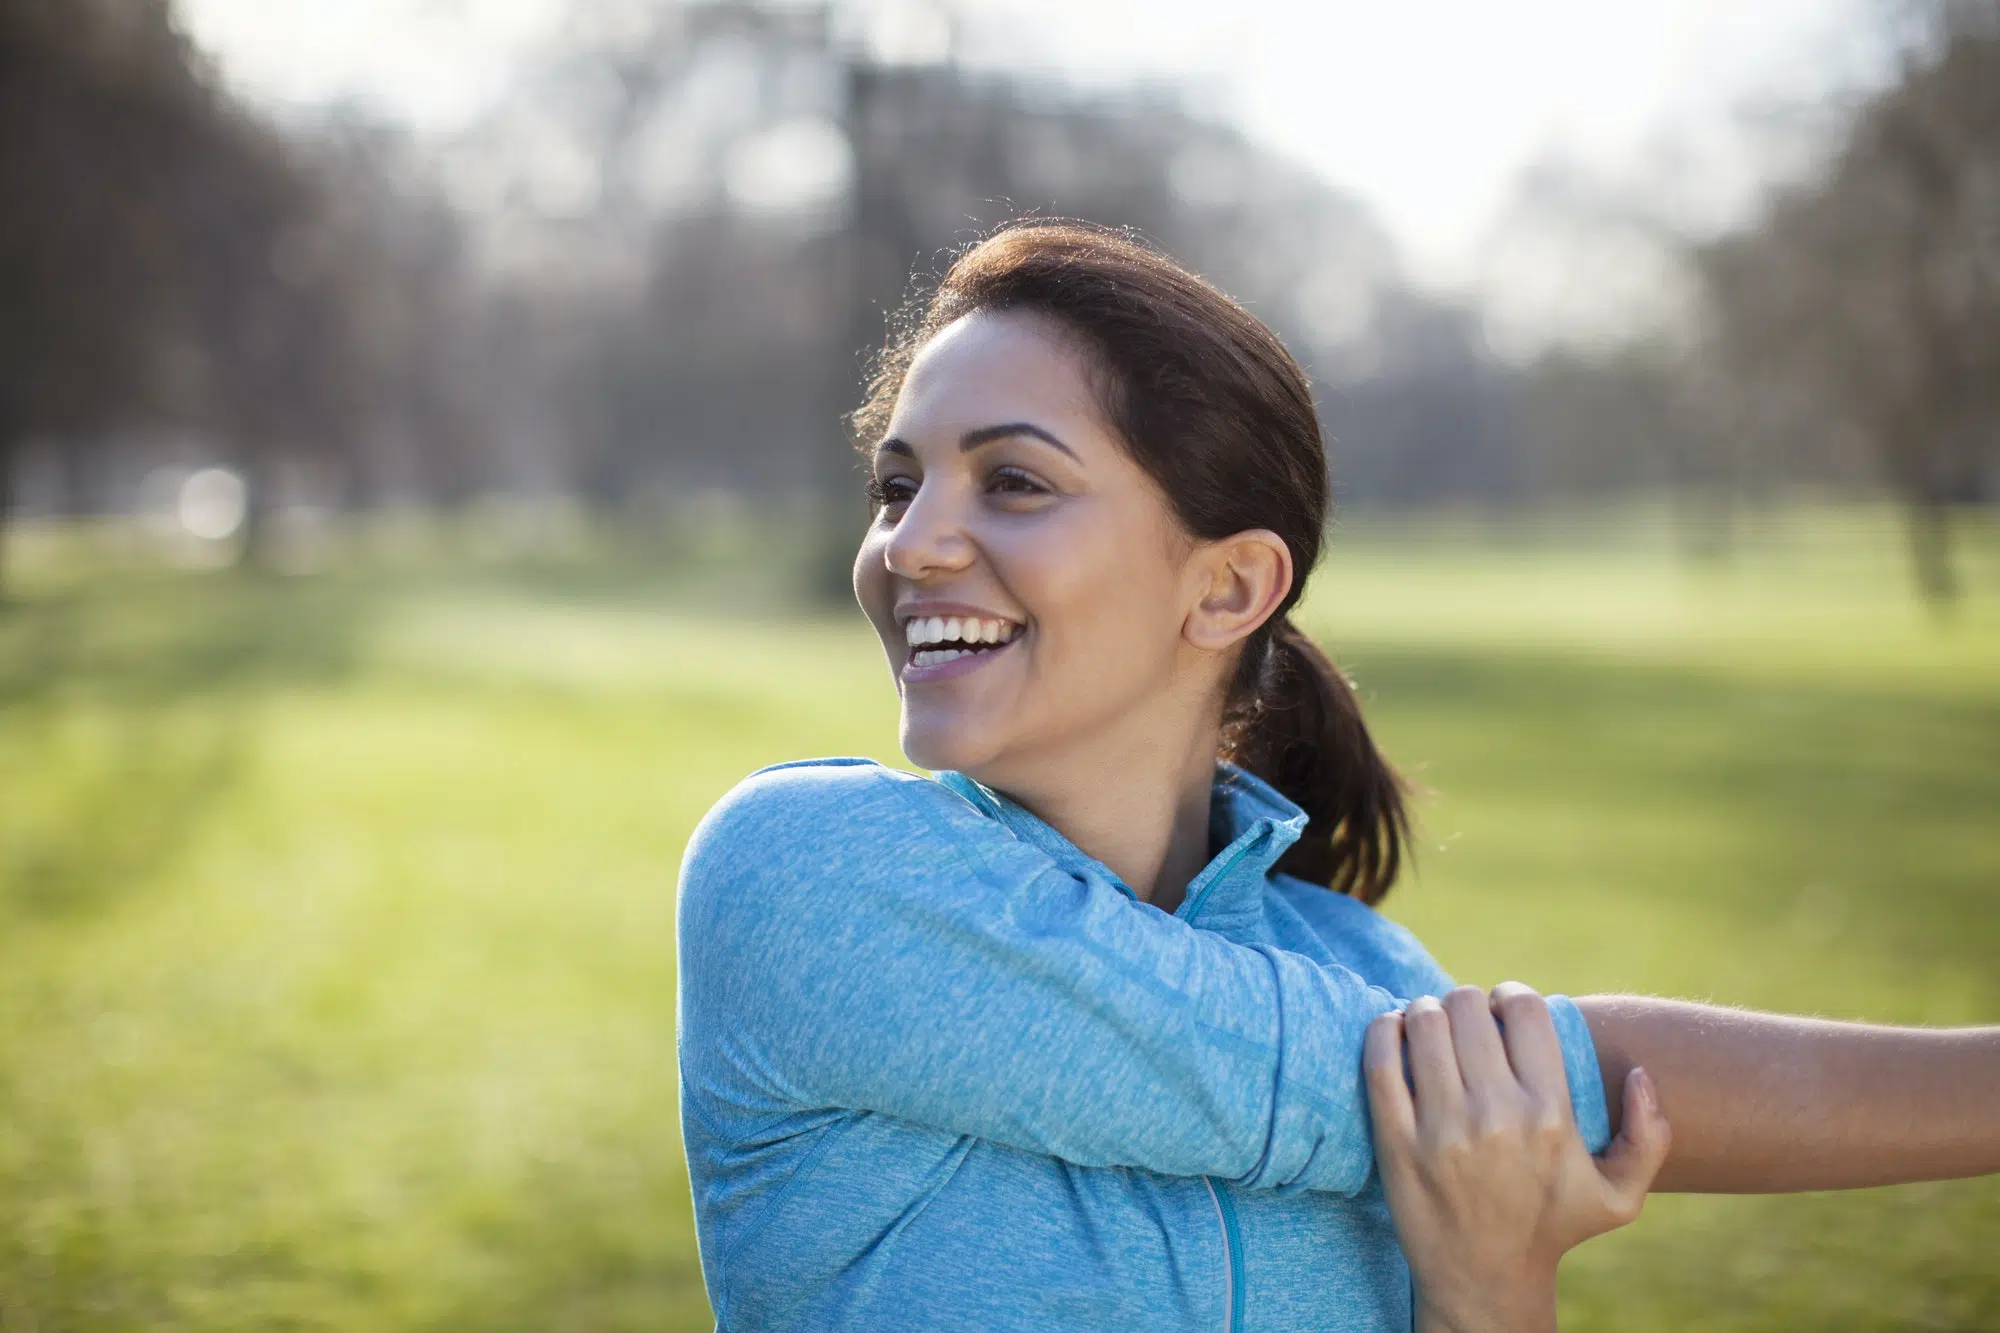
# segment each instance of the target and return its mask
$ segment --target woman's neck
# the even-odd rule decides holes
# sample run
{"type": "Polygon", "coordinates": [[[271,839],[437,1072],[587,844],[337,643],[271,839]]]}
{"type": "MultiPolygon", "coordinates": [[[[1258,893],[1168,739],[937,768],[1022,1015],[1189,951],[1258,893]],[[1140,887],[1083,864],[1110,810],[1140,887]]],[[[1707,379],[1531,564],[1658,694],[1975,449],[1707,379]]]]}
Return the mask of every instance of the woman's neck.
{"type": "Polygon", "coordinates": [[[1111,870],[1139,897],[1170,913],[1178,909],[1187,886],[1209,861],[1210,815],[1219,726],[1209,724],[1181,742],[1162,744],[1158,732],[1127,745],[1092,745],[1089,752],[1035,765],[1035,774],[1013,774],[992,783],[1111,870]]]}

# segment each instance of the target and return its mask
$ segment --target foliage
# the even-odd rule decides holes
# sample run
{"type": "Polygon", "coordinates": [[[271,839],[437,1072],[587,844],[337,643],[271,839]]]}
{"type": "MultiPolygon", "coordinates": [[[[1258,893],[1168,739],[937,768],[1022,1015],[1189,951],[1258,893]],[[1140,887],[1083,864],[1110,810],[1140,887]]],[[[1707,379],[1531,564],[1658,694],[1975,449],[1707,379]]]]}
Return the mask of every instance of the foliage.
{"type": "Polygon", "coordinates": [[[69,513],[126,507],[105,482],[123,439],[196,431],[205,443],[192,462],[230,462],[251,481],[251,552],[260,549],[259,519],[279,498],[283,471],[316,473],[320,502],[387,489],[363,437],[419,436],[424,444],[396,470],[425,480],[442,499],[462,493],[467,413],[459,380],[441,369],[454,342],[454,265],[438,246],[439,214],[398,195],[386,145],[336,126],[313,142],[285,137],[214,86],[210,72],[174,27],[166,0],[0,0],[0,299],[0,520],[6,519],[20,456],[32,441],[54,450],[69,513]]]}
{"type": "MultiPolygon", "coordinates": [[[[494,575],[379,564],[300,583],[236,575],[93,574],[23,562],[23,604],[0,628],[0,1328],[57,1329],[706,1329],[675,1110],[672,889],[677,852],[705,806],[753,766],[817,752],[894,755],[894,704],[876,647],[859,619],[780,621],[694,611],[614,569],[575,565],[494,575]]],[[[1305,617],[1358,676],[1388,747],[1426,787],[1418,876],[1387,903],[1468,981],[1517,975],[1555,990],[1627,988],[1914,1023],[1999,1021],[2000,859],[2000,538],[1968,544],[1968,614],[1938,635],[1902,599],[1886,515],[1821,513],[1767,519],[1732,572],[1690,571],[1664,555],[1647,514],[1623,512],[1494,533],[1459,523],[1344,528],[1305,617]]],[[[2000,1186],[1986,1182],[1768,1201],[1657,1198],[1635,1229],[1585,1249],[1565,1270],[1565,1329],[1984,1329],[2000,1324],[2000,1186]]]]}
{"type": "Polygon", "coordinates": [[[2000,7],[1988,2],[1938,5],[1928,41],[1911,49],[1897,80],[1861,107],[1825,175],[1777,195],[1759,226],[1707,246],[1698,256],[1715,324],[1711,377],[1726,415],[1767,450],[1784,441],[1809,460],[1845,431],[1860,435],[1879,461],[1880,474],[1909,505],[1919,586],[1933,601],[1950,602],[1958,592],[1948,533],[1949,506],[1990,499],[2000,480],[2000,7]]]}
{"type": "Polygon", "coordinates": [[[172,27],[169,0],[0,0],[0,452],[0,516],[16,476],[56,474],[36,491],[42,512],[129,511],[139,478],[155,464],[230,464],[250,482],[249,554],[281,554],[267,510],[456,503],[483,493],[575,495],[650,524],[712,490],[854,498],[856,483],[838,423],[858,397],[862,364],[912,280],[979,231],[1021,212],[1062,213],[1140,229],[1219,282],[1283,332],[1320,379],[1350,492],[1395,500],[1519,492],[1521,443],[1505,373],[1486,351],[1472,312],[1418,291],[1401,276],[1391,240],[1357,202],[1163,89],[1088,92],[937,59],[889,60],[840,33],[841,6],[704,3],[635,10],[627,22],[578,21],[521,63],[512,92],[462,135],[422,145],[338,111],[276,122],[226,93],[172,27]],[[826,188],[789,198],[800,178],[826,188]]]}

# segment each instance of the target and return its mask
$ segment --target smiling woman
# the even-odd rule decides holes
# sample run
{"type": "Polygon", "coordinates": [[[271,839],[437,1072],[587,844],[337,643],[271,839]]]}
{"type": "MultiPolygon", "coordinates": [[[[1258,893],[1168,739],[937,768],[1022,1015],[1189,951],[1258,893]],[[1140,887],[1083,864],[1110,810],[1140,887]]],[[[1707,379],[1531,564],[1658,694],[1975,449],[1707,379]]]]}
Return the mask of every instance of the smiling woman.
{"type": "Polygon", "coordinates": [[[1325,456],[1306,376],[1267,328],[1216,289],[1127,237],[1075,224],[1026,223],[967,251],[889,349],[857,420],[874,510],[853,577],[902,696],[902,747],[928,779],[859,760],[800,761],[751,775],[708,814],[684,857],[679,922],[681,1100],[705,1280],[722,1328],[1527,1329],[1552,1324],[1555,1262],[1570,1245],[1631,1219],[1653,1178],[1692,1190],[1800,1189],[1966,1174],[2000,1167],[2000,1030],[1912,1034],[1667,1003],[1455,988],[1413,937],[1371,909],[1394,880],[1406,831],[1401,784],[1365,729],[1352,687],[1287,617],[1319,555],[1329,504],[1325,456]]]}
{"type": "MultiPolygon", "coordinates": [[[[1220,709],[1217,685],[1190,669],[1206,646],[1184,643],[1175,630],[1194,582],[1219,579],[1210,618],[1265,617],[1290,584],[1286,546],[1268,532],[1252,534],[1191,564],[1194,542],[1104,416],[1072,339],[1045,315],[985,310],[957,321],[928,342],[911,366],[875,462],[871,489],[879,515],[856,560],[856,593],[888,651],[903,692],[902,739],[904,751],[925,767],[973,773],[1036,809],[1052,795],[1050,778],[1096,767],[1141,765],[1179,786],[1190,768],[1209,773],[1215,750],[1199,742],[1192,720],[1220,709]],[[908,622],[967,615],[1018,627],[1003,651],[930,667],[909,655],[908,622]],[[1250,578],[1230,578],[1247,561],[1250,578]]],[[[1107,863],[1129,883],[1154,889],[1164,867],[1134,863],[1112,850],[1107,863]]],[[[1180,848],[1182,883],[1207,859],[1205,844],[1180,848]]]]}
{"type": "MultiPolygon", "coordinates": [[[[1050,774],[1141,763],[1184,791],[1205,785],[1220,731],[1223,755],[1271,778],[1307,811],[1312,832],[1287,853],[1283,869],[1373,902],[1394,879],[1406,830],[1401,783],[1368,736],[1348,681],[1286,618],[1319,554],[1329,497],[1324,455],[1307,377],[1267,328],[1210,286],[1135,245],[1065,245],[1049,227],[1006,232],[964,256],[939,294],[890,348],[855,425],[863,443],[878,436],[869,494],[896,526],[873,530],[856,558],[856,592],[896,662],[886,586],[919,570],[945,577],[977,547],[971,579],[1007,583],[987,596],[1048,602],[1046,624],[1023,642],[1042,670],[944,700],[905,695],[904,751],[926,767],[972,771],[1035,804],[1050,774]],[[1001,771],[977,747],[1002,745],[1014,759],[1001,771]],[[953,709],[994,709],[1004,732],[953,709]],[[1178,614],[1198,587],[1197,614],[1182,633],[1178,614]],[[1204,679],[1221,658],[1234,658],[1227,682],[1204,679]],[[1079,721],[1115,718],[1117,740],[1079,721]],[[1026,688],[1053,677],[1077,683],[1058,691],[1026,688]]],[[[1171,911],[1179,891],[1170,873],[1154,901],[1171,911]]],[[[1191,845],[1176,849],[1188,874],[1206,858],[1191,845]]],[[[1157,868],[1111,864],[1150,884],[1157,868]]]]}

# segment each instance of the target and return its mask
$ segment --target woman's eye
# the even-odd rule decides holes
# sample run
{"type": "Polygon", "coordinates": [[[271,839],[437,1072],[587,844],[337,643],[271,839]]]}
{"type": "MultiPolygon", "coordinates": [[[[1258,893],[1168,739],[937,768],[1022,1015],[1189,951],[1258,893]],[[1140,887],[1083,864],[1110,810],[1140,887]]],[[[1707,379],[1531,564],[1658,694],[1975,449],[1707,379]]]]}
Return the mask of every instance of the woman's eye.
{"type": "Polygon", "coordinates": [[[897,477],[869,478],[865,488],[871,505],[880,508],[907,504],[914,496],[916,488],[907,478],[897,477]]]}
{"type": "Polygon", "coordinates": [[[1031,495],[1047,493],[1048,488],[1029,474],[1010,467],[1003,467],[995,471],[991,476],[988,483],[989,490],[999,493],[1014,495],[1031,495]]]}

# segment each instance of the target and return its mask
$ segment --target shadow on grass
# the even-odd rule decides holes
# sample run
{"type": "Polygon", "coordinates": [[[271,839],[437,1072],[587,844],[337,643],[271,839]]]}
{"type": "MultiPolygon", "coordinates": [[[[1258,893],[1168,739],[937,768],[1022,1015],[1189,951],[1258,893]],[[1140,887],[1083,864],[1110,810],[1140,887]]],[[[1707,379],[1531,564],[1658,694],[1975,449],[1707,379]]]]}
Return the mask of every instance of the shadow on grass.
{"type": "Polygon", "coordinates": [[[206,811],[244,774],[258,696],[278,685],[330,684],[350,672],[365,613],[364,599],[335,585],[306,585],[246,575],[113,580],[13,606],[0,625],[0,791],[0,914],[29,918],[89,911],[115,901],[140,884],[202,824],[206,811]]]}
{"type": "Polygon", "coordinates": [[[0,625],[0,713],[58,694],[81,695],[124,703],[157,705],[192,695],[236,691],[278,683],[311,683],[336,681],[350,669],[367,601],[356,589],[339,583],[290,581],[250,573],[198,576],[150,575],[103,581],[14,605],[0,625]]]}
{"type": "Polygon", "coordinates": [[[1715,917],[1718,929],[1774,930],[1793,927],[1803,907],[1818,901],[1844,932],[1906,960],[1958,961],[1981,973],[2000,955],[2000,842],[1991,833],[2000,814],[2000,703],[1733,678],[1652,664],[1510,654],[1375,649],[1356,654],[1363,694],[1393,756],[1442,797],[1521,815],[1521,832],[1493,834],[1494,851],[1532,872],[1574,856],[1603,869],[1605,888],[1669,897],[1715,917]]]}

